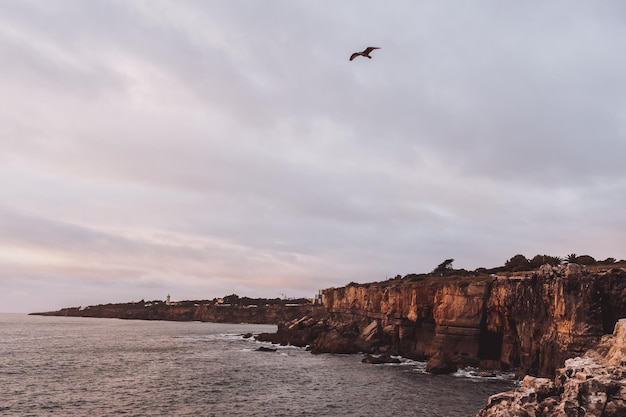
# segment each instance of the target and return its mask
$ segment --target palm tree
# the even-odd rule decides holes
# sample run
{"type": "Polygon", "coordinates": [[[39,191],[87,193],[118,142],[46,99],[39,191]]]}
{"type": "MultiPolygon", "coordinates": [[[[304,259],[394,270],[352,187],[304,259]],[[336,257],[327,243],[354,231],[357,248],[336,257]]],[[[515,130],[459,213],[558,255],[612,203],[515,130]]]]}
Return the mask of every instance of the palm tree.
{"type": "Polygon", "coordinates": [[[572,253],[566,256],[566,261],[569,263],[575,263],[577,258],[577,255],[574,253],[572,253]]]}
{"type": "Polygon", "coordinates": [[[558,256],[551,256],[549,257],[551,265],[559,265],[563,263],[564,259],[558,256]]]}

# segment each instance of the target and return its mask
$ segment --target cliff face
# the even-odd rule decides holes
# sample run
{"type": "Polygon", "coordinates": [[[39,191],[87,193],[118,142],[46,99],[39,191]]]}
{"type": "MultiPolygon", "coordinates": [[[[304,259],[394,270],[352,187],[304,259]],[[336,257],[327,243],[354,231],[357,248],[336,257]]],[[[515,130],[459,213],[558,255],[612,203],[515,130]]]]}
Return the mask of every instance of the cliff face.
{"type": "Polygon", "coordinates": [[[596,343],[604,333],[610,333],[618,319],[626,316],[626,269],[591,272],[573,263],[559,267],[544,266],[538,271],[518,276],[432,277],[420,281],[355,285],[324,291],[324,304],[329,314],[325,320],[305,320],[281,326],[273,341],[301,340],[309,344],[314,352],[344,352],[389,353],[417,359],[427,359],[430,372],[449,372],[466,365],[500,369],[518,368],[521,372],[541,376],[552,375],[565,359],[579,355],[596,343]]]}
{"type": "Polygon", "coordinates": [[[602,334],[610,333],[618,319],[626,316],[626,271],[619,269],[604,272],[590,273],[574,263],[561,268],[544,267],[540,273],[524,279],[497,279],[493,282],[491,294],[487,302],[484,332],[502,345],[498,352],[494,350],[494,358],[507,365],[519,365],[529,373],[536,375],[552,375],[556,367],[561,365],[566,358],[579,355],[594,345],[602,334]]]}

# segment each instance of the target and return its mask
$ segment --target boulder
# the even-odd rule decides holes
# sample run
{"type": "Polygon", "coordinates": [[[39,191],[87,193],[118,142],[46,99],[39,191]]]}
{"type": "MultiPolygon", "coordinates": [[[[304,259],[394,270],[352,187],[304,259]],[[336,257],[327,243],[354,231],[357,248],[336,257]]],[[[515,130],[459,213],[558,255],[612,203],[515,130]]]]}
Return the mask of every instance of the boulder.
{"type": "Polygon", "coordinates": [[[457,365],[453,363],[446,357],[444,352],[440,350],[433,355],[427,362],[426,371],[435,374],[450,374],[456,372],[458,369],[457,365]]]}

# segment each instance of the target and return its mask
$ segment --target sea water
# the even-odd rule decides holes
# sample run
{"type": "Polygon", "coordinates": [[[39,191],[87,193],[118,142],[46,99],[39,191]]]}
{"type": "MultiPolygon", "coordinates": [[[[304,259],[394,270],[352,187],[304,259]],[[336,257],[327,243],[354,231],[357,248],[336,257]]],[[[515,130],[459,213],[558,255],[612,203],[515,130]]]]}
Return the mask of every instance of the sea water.
{"type": "Polygon", "coordinates": [[[17,314],[0,314],[0,416],[231,416],[440,416],[445,417],[472,416],[485,405],[489,395],[512,388],[515,382],[506,375],[491,378],[477,377],[468,370],[454,375],[432,375],[424,372],[424,363],[405,360],[396,365],[374,365],[361,363],[362,355],[314,355],[302,348],[274,346],[243,337],[247,333],[273,332],[277,327],[268,325],[226,324],[194,322],[138,321],[110,319],[30,316],[17,314]],[[261,346],[277,348],[275,352],[256,351],[261,346]]]}

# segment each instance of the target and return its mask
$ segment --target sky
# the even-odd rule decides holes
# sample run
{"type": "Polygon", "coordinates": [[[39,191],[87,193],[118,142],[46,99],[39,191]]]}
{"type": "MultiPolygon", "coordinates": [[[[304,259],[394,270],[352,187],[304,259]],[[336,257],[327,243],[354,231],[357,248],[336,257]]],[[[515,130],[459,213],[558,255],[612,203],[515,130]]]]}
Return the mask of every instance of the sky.
{"type": "Polygon", "coordinates": [[[214,0],[204,1],[0,0],[0,312],[52,311],[63,307],[158,299],[210,299],[234,293],[251,297],[313,297],[319,289],[431,271],[445,259],[454,258],[454,268],[496,267],[514,256],[588,254],[598,259],[626,257],[626,3],[619,1],[516,1],[214,0]],[[376,45],[372,58],[348,59],[350,54],[376,45]]]}

